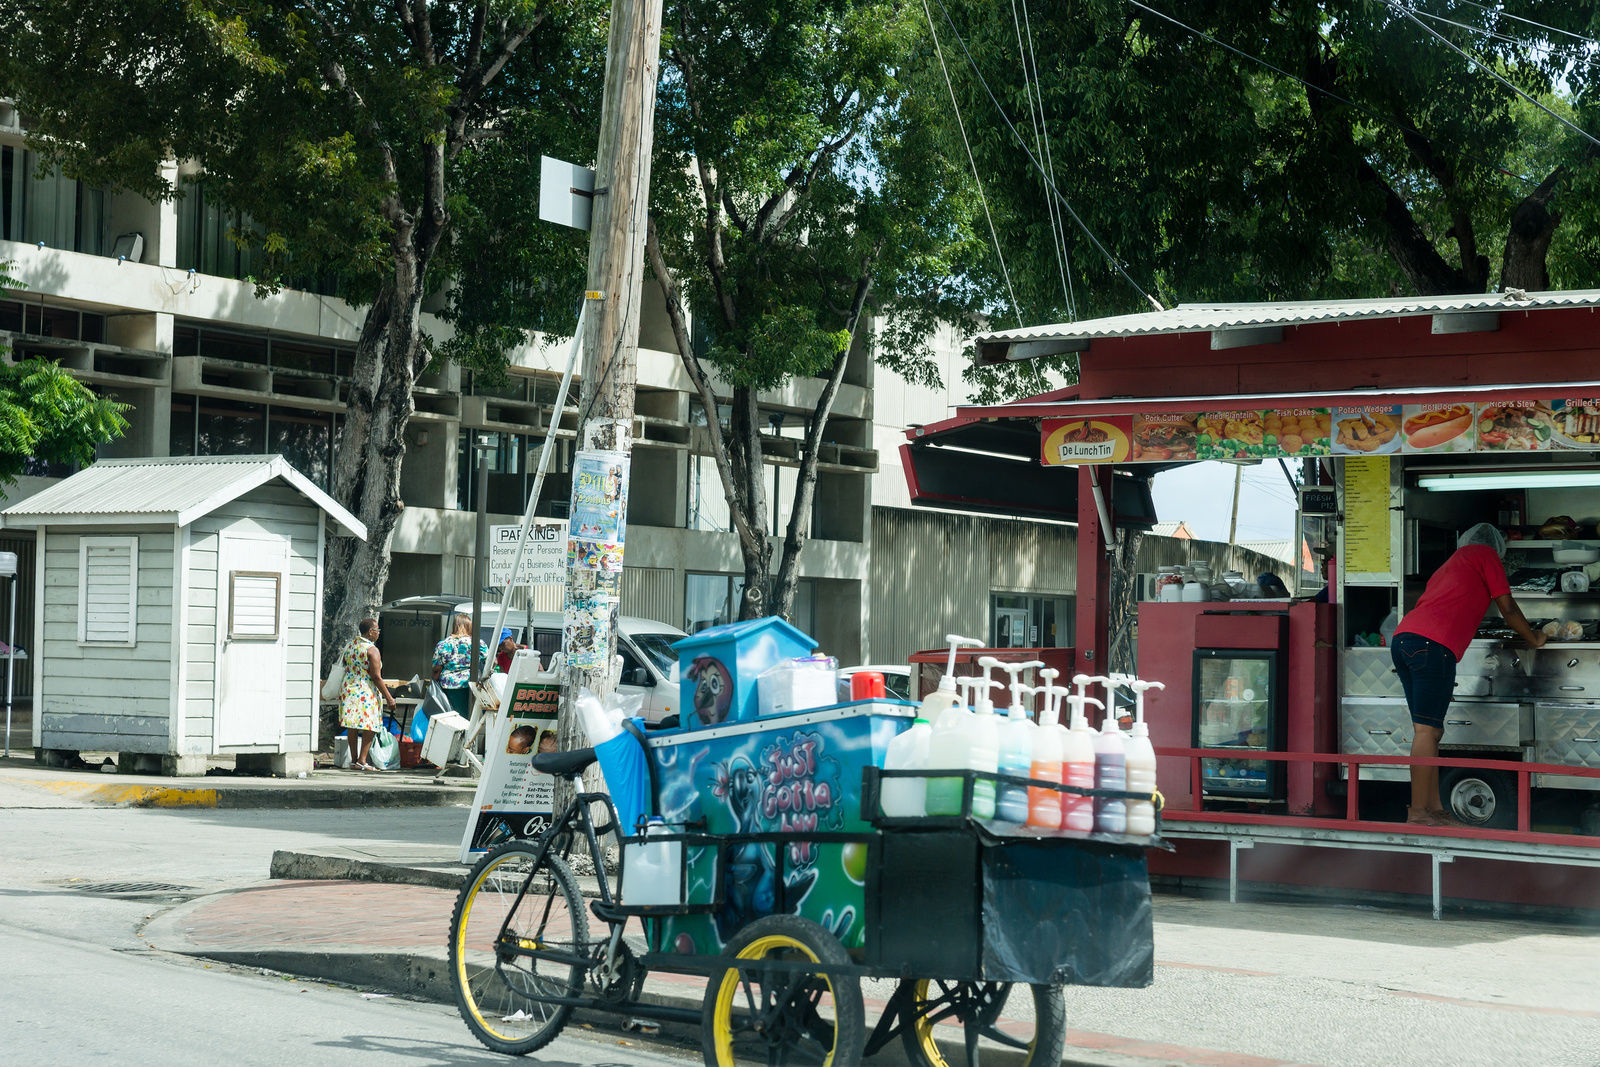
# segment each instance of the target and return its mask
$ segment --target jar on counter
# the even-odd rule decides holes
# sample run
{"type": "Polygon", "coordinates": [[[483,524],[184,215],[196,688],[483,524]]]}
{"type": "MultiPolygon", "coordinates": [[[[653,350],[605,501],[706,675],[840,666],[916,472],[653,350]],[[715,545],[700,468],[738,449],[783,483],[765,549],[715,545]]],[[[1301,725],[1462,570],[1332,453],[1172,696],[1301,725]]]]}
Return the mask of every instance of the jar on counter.
{"type": "Polygon", "coordinates": [[[1183,579],[1178,566],[1159,567],[1156,583],[1156,594],[1158,599],[1163,602],[1181,602],[1183,579]]]}
{"type": "Polygon", "coordinates": [[[1191,571],[1186,577],[1182,589],[1182,602],[1206,602],[1209,598],[1209,590],[1206,584],[1201,581],[1198,575],[1191,571]]]}

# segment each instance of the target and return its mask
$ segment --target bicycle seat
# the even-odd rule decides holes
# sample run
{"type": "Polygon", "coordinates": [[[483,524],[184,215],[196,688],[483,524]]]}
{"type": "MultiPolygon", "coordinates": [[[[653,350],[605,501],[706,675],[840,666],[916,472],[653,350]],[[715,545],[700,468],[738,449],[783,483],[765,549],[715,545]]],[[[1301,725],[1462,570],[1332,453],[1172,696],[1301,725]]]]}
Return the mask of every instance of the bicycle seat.
{"type": "Polygon", "coordinates": [[[534,770],[560,777],[575,777],[579,775],[597,759],[593,746],[565,752],[537,754],[531,758],[530,763],[534,770]]]}

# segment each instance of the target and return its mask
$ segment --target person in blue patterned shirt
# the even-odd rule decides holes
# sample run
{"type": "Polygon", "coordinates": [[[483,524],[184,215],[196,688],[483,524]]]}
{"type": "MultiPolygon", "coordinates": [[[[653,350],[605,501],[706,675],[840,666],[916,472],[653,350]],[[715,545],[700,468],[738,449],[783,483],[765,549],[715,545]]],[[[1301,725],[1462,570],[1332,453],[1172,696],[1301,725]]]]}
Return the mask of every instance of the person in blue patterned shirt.
{"type": "MultiPolygon", "coordinates": [[[[462,715],[470,715],[472,703],[469,689],[471,657],[471,617],[463,613],[453,615],[451,634],[436,645],[432,662],[432,676],[442,687],[453,708],[462,715]]],[[[480,663],[488,658],[487,645],[479,641],[480,663]]]]}

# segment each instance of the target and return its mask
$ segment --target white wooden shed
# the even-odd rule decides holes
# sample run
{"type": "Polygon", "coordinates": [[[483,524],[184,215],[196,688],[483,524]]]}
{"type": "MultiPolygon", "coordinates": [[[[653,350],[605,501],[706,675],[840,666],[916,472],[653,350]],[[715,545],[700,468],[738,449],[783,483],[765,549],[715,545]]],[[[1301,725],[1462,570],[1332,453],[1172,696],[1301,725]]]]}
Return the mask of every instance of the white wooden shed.
{"type": "Polygon", "coordinates": [[[365,527],[278,455],[103,460],[0,513],[0,525],[37,530],[34,747],[39,750],[118,752],[121,769],[157,769],[169,774],[204,774],[206,755],[233,753],[284,774],[308,768],[317,743],[324,534],[366,536],[365,527]]]}

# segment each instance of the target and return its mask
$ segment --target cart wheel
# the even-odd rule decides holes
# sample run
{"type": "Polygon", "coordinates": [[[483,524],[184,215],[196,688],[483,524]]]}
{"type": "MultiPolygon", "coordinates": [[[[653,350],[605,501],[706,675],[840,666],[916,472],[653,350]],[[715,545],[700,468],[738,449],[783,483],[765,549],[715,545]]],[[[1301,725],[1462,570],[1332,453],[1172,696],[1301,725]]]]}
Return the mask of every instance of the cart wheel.
{"type": "MultiPolygon", "coordinates": [[[[732,1067],[736,1063],[844,1065],[860,1062],[865,1033],[864,1010],[859,981],[855,976],[799,971],[764,972],[753,968],[745,971],[729,970],[710,978],[702,1014],[702,1048],[707,1067],[732,1067]]],[[[743,959],[848,966],[851,961],[839,941],[821,925],[795,915],[767,916],[742,929],[725,947],[724,955],[743,959]]]]}
{"type": "MultiPolygon", "coordinates": [[[[983,1064],[1004,1064],[1008,1067],[1056,1067],[1062,1060],[1065,1035],[1065,1005],[1061,987],[1041,985],[1017,986],[1007,983],[950,982],[927,979],[910,981],[908,1009],[913,1013],[913,1022],[901,1033],[908,1060],[915,1067],[970,1067],[980,1062],[974,1046],[982,1036],[1004,1047],[1004,1051],[987,1050],[982,1057],[983,1064]],[[1000,1020],[1001,1013],[1011,995],[1020,990],[1031,989],[1033,1004],[1033,1019],[1000,1020]],[[946,1019],[955,1019],[964,1029],[965,1051],[942,1048],[935,1039],[935,1026],[946,1019]]],[[[953,1040],[955,1031],[947,1029],[945,1033],[953,1040]]]]}
{"type": "Polygon", "coordinates": [[[1515,777],[1510,772],[1473,768],[1445,768],[1441,774],[1440,790],[1446,806],[1457,818],[1474,828],[1499,829],[1515,829],[1517,825],[1517,794],[1515,777]]]}
{"type": "Polygon", "coordinates": [[[536,845],[516,840],[494,850],[477,863],[459,897],[451,921],[449,956],[451,982],[460,1014],[477,1039],[492,1051],[520,1056],[549,1044],[565,1025],[573,1008],[539,1001],[531,997],[574,997],[582,993],[586,968],[505,953],[499,943],[502,928],[521,947],[540,948],[584,957],[588,952],[587,917],[576,881],[563,859],[547,852],[535,870],[536,845]],[[517,900],[526,882],[526,894],[517,900]]]}

